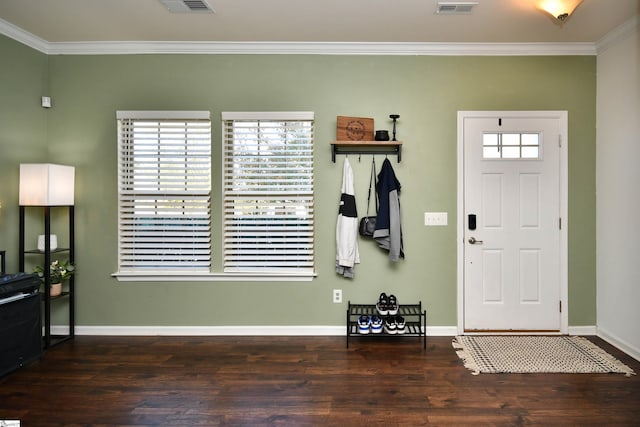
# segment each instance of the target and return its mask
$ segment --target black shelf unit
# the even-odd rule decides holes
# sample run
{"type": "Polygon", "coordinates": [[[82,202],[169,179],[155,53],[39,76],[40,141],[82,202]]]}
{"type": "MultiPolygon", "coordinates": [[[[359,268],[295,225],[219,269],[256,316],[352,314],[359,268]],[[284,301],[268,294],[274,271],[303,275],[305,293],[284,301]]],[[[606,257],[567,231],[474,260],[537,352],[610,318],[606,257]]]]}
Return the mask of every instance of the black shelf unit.
{"type": "Polygon", "coordinates": [[[45,349],[74,338],[75,334],[75,275],[71,276],[68,282],[68,290],[55,297],[50,296],[51,281],[48,267],[57,254],[67,253],[70,263],[75,264],[74,206],[21,206],[19,217],[20,224],[19,233],[19,271],[25,271],[25,257],[29,254],[44,257],[42,262],[44,273],[44,290],[41,297],[44,308],[44,325],[43,340],[45,349]],[[44,251],[25,249],[25,216],[26,208],[42,209],[43,213],[45,244],[44,251]],[[50,249],[51,224],[52,210],[59,211],[66,210],[68,217],[69,248],[50,249]],[[68,308],[69,332],[65,335],[52,335],[51,330],[51,310],[52,302],[58,303],[66,300],[68,308]]]}
{"type": "Polygon", "coordinates": [[[336,155],[343,154],[375,154],[396,155],[398,163],[401,163],[402,151],[402,141],[333,141],[331,144],[331,159],[334,164],[336,161],[336,155]]]}
{"type": "Polygon", "coordinates": [[[416,337],[423,340],[423,349],[426,349],[426,310],[423,310],[422,303],[399,305],[398,314],[405,319],[406,331],[404,334],[387,334],[387,332],[363,334],[358,333],[358,319],[361,315],[385,317],[379,315],[375,304],[352,304],[349,300],[346,316],[346,324],[347,328],[346,341],[347,349],[349,345],[350,338],[369,338],[373,339],[386,337],[387,338],[395,338],[416,337]]]}

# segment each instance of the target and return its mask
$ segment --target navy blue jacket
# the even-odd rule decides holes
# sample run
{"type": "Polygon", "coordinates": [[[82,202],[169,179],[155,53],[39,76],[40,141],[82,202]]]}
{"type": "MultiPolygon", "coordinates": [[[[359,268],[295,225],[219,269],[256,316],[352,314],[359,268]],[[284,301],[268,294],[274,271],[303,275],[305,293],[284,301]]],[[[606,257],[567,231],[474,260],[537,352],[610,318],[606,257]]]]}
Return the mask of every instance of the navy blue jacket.
{"type": "Polygon", "coordinates": [[[400,257],[404,258],[403,241],[402,236],[400,212],[400,201],[399,197],[400,193],[401,185],[397,178],[389,160],[385,159],[378,177],[376,189],[379,201],[379,209],[377,213],[376,226],[373,237],[381,248],[389,251],[389,259],[396,262],[400,257]]]}

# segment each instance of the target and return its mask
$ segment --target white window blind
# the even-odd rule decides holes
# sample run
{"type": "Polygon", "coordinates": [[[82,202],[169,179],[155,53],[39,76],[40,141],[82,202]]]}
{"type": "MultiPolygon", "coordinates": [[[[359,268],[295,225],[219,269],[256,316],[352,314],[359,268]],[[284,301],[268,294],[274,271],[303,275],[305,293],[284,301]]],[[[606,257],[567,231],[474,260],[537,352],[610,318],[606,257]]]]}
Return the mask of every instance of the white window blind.
{"type": "Polygon", "coordinates": [[[305,274],[314,272],[314,221],[313,140],[314,116],[313,112],[292,112],[248,113],[222,113],[224,149],[223,201],[224,207],[224,272],[305,274]]]}
{"type": "Polygon", "coordinates": [[[211,186],[211,129],[209,112],[187,111],[117,111],[118,128],[119,170],[118,178],[119,206],[119,272],[154,271],[209,272],[211,264],[210,196],[211,186]]]}

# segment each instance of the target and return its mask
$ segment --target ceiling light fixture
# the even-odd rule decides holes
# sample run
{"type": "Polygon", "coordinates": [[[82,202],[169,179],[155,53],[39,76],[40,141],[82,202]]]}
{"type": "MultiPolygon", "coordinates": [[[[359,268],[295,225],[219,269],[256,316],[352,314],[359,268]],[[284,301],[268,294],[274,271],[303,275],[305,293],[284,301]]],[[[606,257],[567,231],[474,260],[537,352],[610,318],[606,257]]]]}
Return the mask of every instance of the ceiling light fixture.
{"type": "Polygon", "coordinates": [[[547,13],[562,23],[572,14],[577,7],[583,0],[539,0],[537,3],[537,8],[547,13]]]}

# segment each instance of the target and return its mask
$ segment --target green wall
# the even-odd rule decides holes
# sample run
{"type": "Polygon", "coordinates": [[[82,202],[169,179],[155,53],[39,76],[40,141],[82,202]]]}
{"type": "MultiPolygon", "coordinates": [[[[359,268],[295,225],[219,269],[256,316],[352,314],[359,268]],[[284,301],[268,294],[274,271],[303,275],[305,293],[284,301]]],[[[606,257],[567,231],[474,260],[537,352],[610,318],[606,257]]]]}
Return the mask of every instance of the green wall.
{"type": "MultiPolygon", "coordinates": [[[[60,55],[29,62],[16,53],[26,49],[11,41],[2,51],[2,60],[19,58],[32,74],[40,75],[46,69],[54,107],[46,112],[46,138],[26,132],[20,136],[39,150],[47,145],[48,161],[76,165],[77,324],[82,325],[162,325],[207,326],[238,325],[344,325],[345,305],[331,303],[331,289],[342,288],[344,301],[374,302],[380,292],[395,293],[401,302],[421,300],[427,306],[429,326],[456,326],[456,114],[458,110],[569,110],[569,157],[569,289],[569,326],[595,325],[595,57],[479,57],[267,55],[60,55]],[[215,269],[221,270],[220,111],[308,110],[316,113],[315,183],[316,187],[316,278],[311,282],[223,282],[155,283],[118,282],[111,276],[117,265],[117,183],[115,110],[173,109],[208,110],[212,112],[214,165],[213,220],[215,269]],[[356,267],[356,278],[351,281],[335,275],[335,225],[342,173],[342,157],[331,163],[329,142],[335,138],[336,115],[374,117],[377,129],[391,127],[388,114],[399,113],[398,138],[404,142],[402,163],[392,162],[402,186],[402,212],[406,259],[394,265],[369,241],[360,240],[361,264],[356,267]],[[448,211],[449,227],[424,227],[424,211],[448,211]]],[[[5,188],[7,210],[17,210],[17,164],[33,158],[31,151],[4,161],[4,153],[19,142],[16,138],[6,139],[2,129],[3,181],[12,181],[11,188],[5,188]]],[[[365,212],[370,156],[352,156],[360,214],[365,212]]],[[[3,245],[15,253],[18,238],[13,230],[14,218],[0,225],[3,245]]],[[[35,106],[32,111],[22,111],[20,121],[44,114],[35,106]]],[[[0,100],[0,112],[6,111],[18,94],[0,100]]],[[[12,253],[11,265],[17,268],[17,261],[12,253]]],[[[12,86],[3,80],[0,87],[12,86]]]]}
{"type": "Polygon", "coordinates": [[[17,267],[17,237],[18,169],[21,162],[41,162],[47,159],[46,139],[47,141],[46,112],[40,106],[40,98],[47,92],[47,56],[19,43],[0,35],[0,206],[0,250],[6,250],[8,258],[8,269],[14,272],[17,267]]]}

